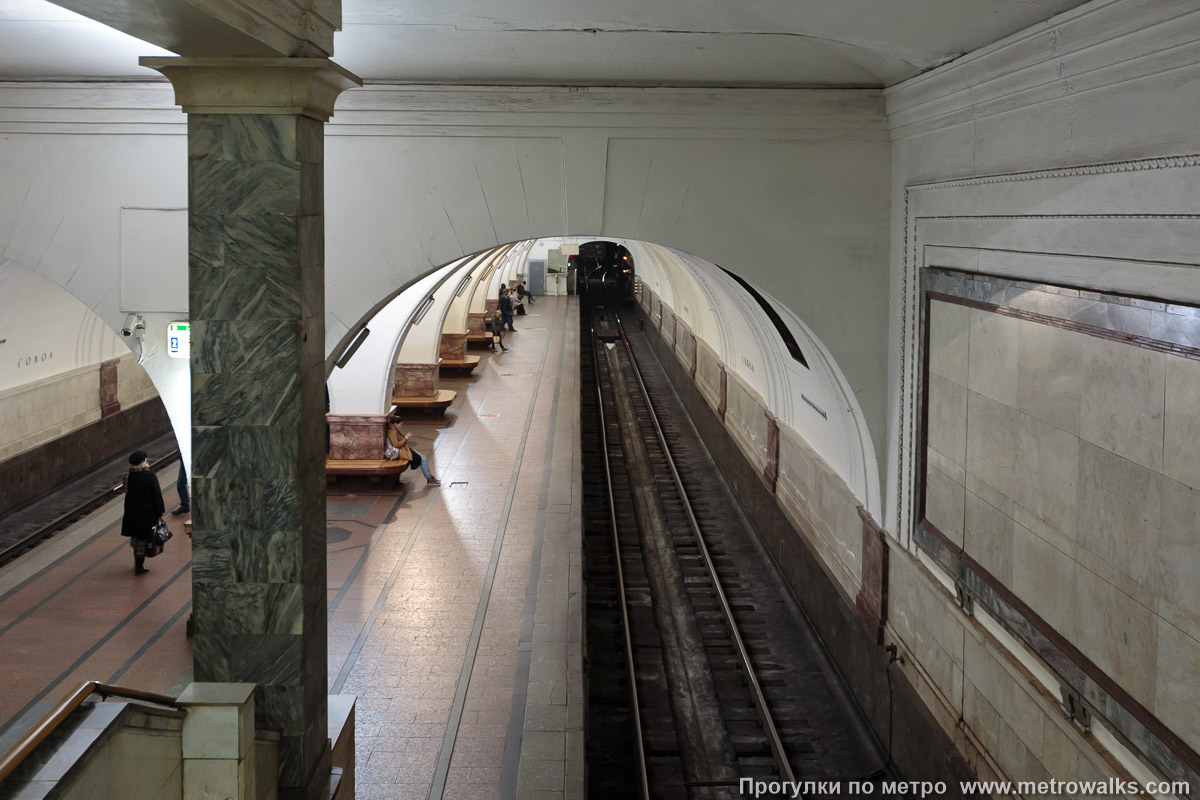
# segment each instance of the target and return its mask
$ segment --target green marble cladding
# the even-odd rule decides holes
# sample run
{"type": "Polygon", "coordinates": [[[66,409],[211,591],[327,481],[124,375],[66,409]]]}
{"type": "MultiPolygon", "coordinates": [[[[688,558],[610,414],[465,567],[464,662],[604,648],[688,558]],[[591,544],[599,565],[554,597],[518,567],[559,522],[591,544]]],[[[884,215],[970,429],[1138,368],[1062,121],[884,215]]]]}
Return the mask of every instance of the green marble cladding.
{"type": "Polygon", "coordinates": [[[193,161],[189,163],[189,211],[199,217],[230,215],[261,216],[271,214],[298,216],[306,212],[300,194],[302,166],[294,163],[258,162],[193,161]]]}
{"type": "Polygon", "coordinates": [[[300,420],[300,404],[298,400],[300,382],[298,374],[258,374],[202,373],[193,376],[193,424],[197,426],[240,425],[298,425],[300,420]]]}
{"type": "Polygon", "coordinates": [[[301,362],[301,346],[307,337],[308,320],[286,319],[251,320],[217,320],[192,317],[192,370],[196,373],[266,373],[287,374],[296,373],[301,362]]]}
{"type": "Polygon", "coordinates": [[[285,320],[298,318],[301,308],[300,275],[298,270],[284,270],[254,267],[242,268],[193,267],[191,271],[191,285],[196,287],[195,297],[190,299],[190,308],[195,315],[210,320],[285,320]]]}
{"type": "Polygon", "coordinates": [[[281,731],[281,787],[311,786],[313,774],[327,759],[326,722],[327,667],[324,448],[324,314],[323,125],[312,119],[282,115],[193,115],[189,117],[189,294],[192,322],[193,420],[193,593],[196,628],[194,651],[196,680],[256,682],[258,725],[281,731]]]}
{"type": "Polygon", "coordinates": [[[300,224],[307,216],[276,214],[257,214],[253,215],[209,215],[201,217],[193,216],[189,218],[189,263],[193,268],[198,266],[244,268],[256,268],[298,272],[295,255],[299,246],[300,224]]]}

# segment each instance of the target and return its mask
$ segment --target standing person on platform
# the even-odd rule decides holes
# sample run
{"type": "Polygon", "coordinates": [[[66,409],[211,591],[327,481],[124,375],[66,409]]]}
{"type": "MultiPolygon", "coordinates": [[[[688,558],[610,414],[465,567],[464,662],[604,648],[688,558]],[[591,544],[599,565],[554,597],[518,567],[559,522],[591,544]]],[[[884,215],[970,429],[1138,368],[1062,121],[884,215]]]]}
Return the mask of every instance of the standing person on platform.
{"type": "Polygon", "coordinates": [[[492,321],[492,330],[493,334],[492,349],[494,353],[498,345],[502,351],[506,352],[508,348],[503,343],[503,320],[501,312],[497,309],[493,314],[492,321]]]}
{"type": "Polygon", "coordinates": [[[147,453],[138,449],[129,456],[130,469],[127,479],[121,535],[129,538],[134,554],[135,574],[143,574],[149,571],[144,565],[147,549],[151,542],[155,526],[165,512],[165,504],[157,478],[149,467],[147,453]]]}
{"type": "Polygon", "coordinates": [[[509,330],[514,332],[517,330],[513,326],[513,303],[509,288],[504,287],[500,289],[499,304],[499,309],[502,315],[503,322],[507,325],[509,330]]]}
{"type": "Polygon", "coordinates": [[[178,506],[171,512],[172,516],[179,516],[190,512],[190,499],[189,495],[186,471],[182,458],[181,459],[176,484],[177,492],[180,502],[178,506]]]}
{"type": "Polygon", "coordinates": [[[407,461],[410,465],[414,463],[420,468],[429,486],[440,486],[441,482],[431,473],[427,458],[411,447],[409,443],[412,433],[402,433],[399,428],[403,421],[399,417],[393,416],[388,419],[387,426],[385,456],[390,460],[400,460],[407,461]]]}

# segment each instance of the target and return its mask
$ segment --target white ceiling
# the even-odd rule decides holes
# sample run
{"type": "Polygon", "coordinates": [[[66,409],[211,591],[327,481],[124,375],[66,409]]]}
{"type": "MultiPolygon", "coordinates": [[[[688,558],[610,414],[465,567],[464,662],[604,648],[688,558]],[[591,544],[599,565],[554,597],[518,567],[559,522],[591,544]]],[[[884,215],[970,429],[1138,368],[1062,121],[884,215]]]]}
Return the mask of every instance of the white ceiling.
{"type": "MultiPolygon", "coordinates": [[[[726,86],[881,86],[895,83],[1080,4],[1082,0],[647,0],[455,0],[433,3],[408,0],[344,0],[344,25],[336,40],[336,60],[371,82],[435,83],[726,86]]],[[[157,75],[136,66],[136,57],[165,52],[41,0],[0,0],[0,80],[142,78],[157,75]]]]}

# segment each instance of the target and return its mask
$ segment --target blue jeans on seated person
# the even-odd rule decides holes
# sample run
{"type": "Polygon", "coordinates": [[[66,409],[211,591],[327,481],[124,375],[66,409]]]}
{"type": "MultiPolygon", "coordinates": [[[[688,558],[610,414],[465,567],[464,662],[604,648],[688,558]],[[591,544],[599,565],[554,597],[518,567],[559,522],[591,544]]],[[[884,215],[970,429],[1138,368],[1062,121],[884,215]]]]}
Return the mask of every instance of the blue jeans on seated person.
{"type": "Polygon", "coordinates": [[[410,446],[410,450],[413,456],[413,459],[419,462],[418,465],[423,475],[428,482],[432,477],[428,463],[428,459],[410,446]]]}

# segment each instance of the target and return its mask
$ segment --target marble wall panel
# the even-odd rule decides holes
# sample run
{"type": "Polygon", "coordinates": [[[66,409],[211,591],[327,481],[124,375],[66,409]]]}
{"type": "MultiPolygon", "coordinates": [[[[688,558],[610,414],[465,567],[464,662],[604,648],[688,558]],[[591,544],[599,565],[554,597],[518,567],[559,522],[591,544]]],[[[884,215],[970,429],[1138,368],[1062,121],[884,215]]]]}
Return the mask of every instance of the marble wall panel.
{"type": "Polygon", "coordinates": [[[1081,447],[1081,464],[1077,503],[1063,503],[1077,507],[1080,515],[1077,538],[1080,544],[1139,583],[1144,584],[1152,583],[1157,577],[1156,553],[1162,521],[1161,475],[1094,445],[1084,442],[1081,447]]]}
{"type": "Polygon", "coordinates": [[[862,585],[862,521],[858,514],[858,503],[844,483],[826,467],[792,428],[781,424],[779,428],[779,473],[776,485],[775,496],[785,514],[843,591],[848,602],[853,602],[862,585]]]}
{"type": "Polygon", "coordinates": [[[1165,404],[1163,470],[1164,474],[1194,488],[1200,489],[1200,420],[1200,361],[1177,357],[1166,357],[1165,362],[1165,375],[1166,397],[1165,404]]]}
{"type": "Polygon", "coordinates": [[[192,342],[191,359],[193,373],[285,374],[292,372],[300,360],[303,330],[297,320],[209,320],[193,317],[191,325],[192,342]]]}
{"type": "Polygon", "coordinates": [[[1079,435],[1084,439],[1156,471],[1163,469],[1165,381],[1166,354],[1088,335],[1084,340],[1082,350],[1083,386],[1079,435]]]}
{"type": "Polygon", "coordinates": [[[105,417],[118,412],[121,406],[118,400],[118,386],[119,382],[118,369],[119,359],[110,359],[100,364],[100,394],[101,414],[105,417]]]}
{"type": "Polygon", "coordinates": [[[925,517],[956,545],[963,546],[966,493],[964,485],[931,465],[926,471],[926,494],[925,517]]]}
{"type": "Polygon", "coordinates": [[[1159,619],[1154,611],[1139,603],[1110,583],[1081,566],[1076,566],[1070,585],[1076,596],[1078,621],[1076,625],[1065,629],[1068,638],[1103,671],[1110,676],[1140,703],[1148,708],[1153,706],[1156,681],[1157,642],[1159,619]]]}
{"type": "Polygon", "coordinates": [[[299,249],[299,226],[293,216],[265,214],[240,216],[189,216],[189,262],[192,267],[256,267],[266,270],[292,271],[296,266],[291,255],[299,249]]]}
{"type": "Polygon", "coordinates": [[[839,559],[858,582],[862,579],[862,520],[858,513],[859,503],[841,478],[822,464],[817,475],[820,518],[836,548],[839,559]]]}
{"type": "Polygon", "coordinates": [[[1064,534],[1074,536],[1080,507],[1073,501],[1078,492],[1080,465],[1080,440],[1075,436],[1025,414],[1017,412],[1017,434],[1016,493],[1013,497],[1019,505],[1064,534]]]}
{"type": "Polygon", "coordinates": [[[1012,513],[1012,501],[1000,495],[1003,508],[997,508],[975,492],[965,491],[963,549],[978,563],[998,580],[1007,585],[1011,585],[1013,578],[1013,550],[1016,525],[1012,513]]]}
{"type": "Polygon", "coordinates": [[[1157,678],[1154,697],[1154,713],[1171,729],[1194,749],[1200,749],[1200,681],[1196,680],[1200,672],[1200,641],[1165,621],[1160,621],[1158,625],[1157,658],[1157,678]]]}
{"type": "Polygon", "coordinates": [[[394,377],[394,395],[400,397],[432,397],[438,393],[438,364],[395,364],[394,377]]]}
{"type": "Polygon", "coordinates": [[[1016,407],[1017,397],[1018,329],[1018,319],[978,309],[970,309],[968,384],[970,389],[1005,405],[1016,407]]]}
{"type": "Polygon", "coordinates": [[[286,115],[189,116],[189,297],[193,321],[193,405],[198,416],[193,428],[193,550],[197,567],[193,578],[196,630],[194,653],[196,680],[258,682],[263,698],[279,689],[294,702],[285,710],[266,708],[259,723],[285,732],[280,756],[282,787],[306,786],[325,738],[326,642],[324,609],[306,602],[309,585],[324,598],[325,566],[323,363],[324,284],[322,135],[320,122],[286,115]],[[301,718],[305,728],[287,731],[284,721],[301,718]],[[242,401],[259,407],[252,412],[233,408],[242,401]]]}
{"type": "Polygon", "coordinates": [[[149,376],[143,368],[137,364],[136,359],[131,353],[121,357],[118,369],[118,401],[124,408],[157,397],[157,391],[149,376]]]}
{"type": "Polygon", "coordinates": [[[467,337],[467,333],[443,333],[440,341],[439,350],[439,357],[445,360],[452,361],[459,361],[464,360],[466,355],[467,337]]]}
{"type": "Polygon", "coordinates": [[[966,306],[939,301],[931,301],[929,311],[930,336],[929,341],[929,370],[932,375],[936,375],[963,386],[968,383],[968,355],[970,316],[970,309],[966,306]]]}
{"type": "Polygon", "coordinates": [[[725,423],[749,460],[760,472],[768,462],[767,444],[768,440],[768,426],[763,404],[753,393],[730,374],[728,379],[725,423]]]}
{"type": "Polygon", "coordinates": [[[1200,640],[1200,593],[1197,589],[1197,577],[1200,571],[1200,491],[1167,478],[1162,480],[1161,526],[1156,556],[1158,573],[1157,584],[1159,588],[1158,612],[1162,618],[1194,639],[1200,640]]]}
{"type": "Polygon", "coordinates": [[[779,455],[779,475],[776,495],[790,502],[807,517],[813,516],[813,500],[816,496],[819,467],[815,455],[803,442],[797,434],[784,424],[781,428],[779,455]]]}
{"type": "MultiPolygon", "coordinates": [[[[178,731],[142,731],[126,728],[118,733],[109,744],[112,761],[112,772],[110,790],[114,798],[142,798],[179,797],[182,793],[182,758],[181,737],[178,731]]],[[[64,797],[72,797],[69,791],[64,797]]]]}
{"type": "Polygon", "coordinates": [[[720,403],[721,394],[720,362],[713,350],[706,344],[700,343],[698,352],[696,381],[701,392],[712,408],[716,409],[720,403]]]}
{"type": "Polygon", "coordinates": [[[1012,591],[1053,627],[1071,637],[1078,627],[1080,599],[1076,582],[1077,564],[1070,556],[1021,525],[1014,522],[1012,545],[1012,591]]]}
{"type": "Polygon", "coordinates": [[[1012,759],[1013,754],[1020,760],[1021,754],[1003,746],[1003,727],[1008,727],[1035,758],[1040,758],[1043,748],[1043,734],[1045,713],[1024,687],[1016,681],[990,648],[982,641],[968,635],[964,641],[964,661],[968,665],[965,679],[977,695],[972,695],[971,700],[984,700],[996,715],[990,721],[977,704],[964,702],[964,719],[978,735],[995,737],[990,750],[999,755],[1003,768],[1014,770],[1011,775],[1024,779],[1025,775],[1014,771],[1029,766],[1026,761],[1012,759]]]}
{"type": "Polygon", "coordinates": [[[953,463],[961,467],[966,466],[967,434],[967,388],[937,375],[930,374],[928,385],[929,394],[927,440],[928,446],[953,463]]]}
{"type": "Polygon", "coordinates": [[[1078,435],[1082,392],[1082,351],[1085,335],[1071,330],[1028,321],[1018,321],[1019,354],[1017,364],[1017,408],[1039,420],[1074,435],[1078,435]]]}
{"type": "Polygon", "coordinates": [[[100,384],[100,370],[93,365],[26,386],[17,387],[0,395],[0,460],[11,458],[101,419],[100,384]]]}
{"type": "MultiPolygon", "coordinates": [[[[1085,333],[970,309],[969,344],[964,355],[959,339],[963,313],[936,301],[931,307],[926,516],[986,570],[1082,652],[1094,664],[1195,748],[1200,739],[1195,723],[1198,692],[1184,675],[1196,675],[1200,632],[1200,595],[1194,588],[1200,562],[1200,459],[1193,444],[1200,436],[1200,362],[1085,333]],[[965,372],[969,386],[964,411],[951,377],[965,372]],[[965,440],[964,474],[959,475],[955,457],[961,440],[965,440]]],[[[968,669],[963,714],[982,739],[998,760],[1041,770],[1039,747],[1021,745],[1027,734],[1004,700],[987,694],[990,679],[968,669]]],[[[1056,744],[1049,756],[1058,775],[1065,758],[1096,774],[1100,768],[1046,722],[1056,744]]]]}
{"type": "Polygon", "coordinates": [[[939,593],[924,579],[914,563],[904,556],[897,556],[889,561],[887,613],[889,624],[898,634],[912,655],[926,670],[933,683],[949,705],[956,708],[961,707],[963,687],[963,624],[946,605],[946,597],[939,593]]]}
{"type": "Polygon", "coordinates": [[[997,402],[981,394],[969,391],[967,400],[969,423],[967,431],[966,470],[1008,497],[1015,497],[1017,493],[1018,434],[1020,423],[1020,413],[1011,407],[997,402]]]}
{"type": "Polygon", "coordinates": [[[326,418],[329,426],[330,444],[329,458],[337,460],[383,459],[386,436],[386,425],[387,415],[343,415],[327,414],[326,418]]]}
{"type": "Polygon", "coordinates": [[[470,312],[468,315],[468,328],[467,332],[469,336],[476,336],[481,335],[489,328],[486,324],[490,317],[488,314],[482,313],[470,312]]]}
{"type": "Polygon", "coordinates": [[[681,323],[679,323],[678,335],[675,348],[675,352],[680,361],[690,373],[696,354],[696,338],[692,331],[687,328],[681,323]]]}
{"type": "Polygon", "coordinates": [[[301,405],[297,401],[300,388],[300,377],[295,374],[216,374],[202,373],[193,376],[193,424],[205,426],[216,425],[274,425],[299,423],[301,405]]]}

